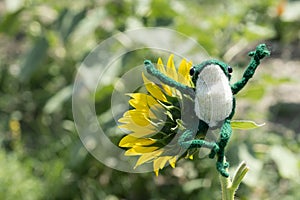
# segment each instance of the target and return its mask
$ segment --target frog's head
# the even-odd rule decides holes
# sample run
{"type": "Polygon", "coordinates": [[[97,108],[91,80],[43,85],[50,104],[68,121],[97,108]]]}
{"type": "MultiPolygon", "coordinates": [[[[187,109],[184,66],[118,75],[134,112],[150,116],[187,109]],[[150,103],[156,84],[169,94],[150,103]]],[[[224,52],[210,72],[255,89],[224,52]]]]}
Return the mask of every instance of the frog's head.
{"type": "Polygon", "coordinates": [[[202,75],[202,77],[206,75],[200,73],[209,73],[208,76],[213,76],[217,77],[220,76],[220,72],[223,72],[224,74],[228,79],[228,81],[230,80],[232,71],[233,71],[231,67],[227,64],[223,62],[216,60],[210,60],[203,62],[200,64],[193,66],[190,70],[190,75],[192,76],[192,80],[195,86],[200,74],[202,75]]]}

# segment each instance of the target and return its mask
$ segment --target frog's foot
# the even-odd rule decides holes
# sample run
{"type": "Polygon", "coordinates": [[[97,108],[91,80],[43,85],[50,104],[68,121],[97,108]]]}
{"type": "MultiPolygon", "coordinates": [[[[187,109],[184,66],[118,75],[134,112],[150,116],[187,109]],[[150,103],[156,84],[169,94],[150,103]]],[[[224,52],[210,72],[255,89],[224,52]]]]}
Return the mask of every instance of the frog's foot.
{"type": "Polygon", "coordinates": [[[229,162],[224,162],[223,165],[225,169],[228,168],[229,168],[230,164],[229,166],[229,162]]]}
{"type": "Polygon", "coordinates": [[[228,176],[229,178],[229,174],[226,169],[230,166],[229,165],[228,162],[225,162],[225,163],[217,161],[216,166],[217,169],[221,175],[227,178],[228,176]]]}

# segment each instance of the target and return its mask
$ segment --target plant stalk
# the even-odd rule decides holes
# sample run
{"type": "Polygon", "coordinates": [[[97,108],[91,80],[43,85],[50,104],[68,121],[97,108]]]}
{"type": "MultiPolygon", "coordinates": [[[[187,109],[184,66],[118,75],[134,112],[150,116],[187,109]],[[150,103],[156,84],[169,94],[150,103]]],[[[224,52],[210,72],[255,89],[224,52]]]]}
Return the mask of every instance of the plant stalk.
{"type": "Polygon", "coordinates": [[[244,161],[242,161],[238,167],[232,179],[231,180],[230,175],[228,178],[224,177],[221,175],[219,175],[220,183],[221,183],[222,195],[222,200],[234,200],[234,196],[241,182],[245,176],[249,169],[244,161]]]}

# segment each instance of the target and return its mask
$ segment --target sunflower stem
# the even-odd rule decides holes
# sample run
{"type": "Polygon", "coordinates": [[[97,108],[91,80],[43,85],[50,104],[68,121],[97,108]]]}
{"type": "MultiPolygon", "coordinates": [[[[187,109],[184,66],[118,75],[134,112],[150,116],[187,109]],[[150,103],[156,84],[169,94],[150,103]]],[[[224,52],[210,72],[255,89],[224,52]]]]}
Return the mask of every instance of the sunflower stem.
{"type": "Polygon", "coordinates": [[[234,200],[234,196],[241,182],[245,176],[249,169],[244,161],[242,161],[238,167],[232,179],[231,180],[230,176],[226,178],[221,175],[219,175],[220,183],[221,183],[222,195],[222,200],[234,200]]]}

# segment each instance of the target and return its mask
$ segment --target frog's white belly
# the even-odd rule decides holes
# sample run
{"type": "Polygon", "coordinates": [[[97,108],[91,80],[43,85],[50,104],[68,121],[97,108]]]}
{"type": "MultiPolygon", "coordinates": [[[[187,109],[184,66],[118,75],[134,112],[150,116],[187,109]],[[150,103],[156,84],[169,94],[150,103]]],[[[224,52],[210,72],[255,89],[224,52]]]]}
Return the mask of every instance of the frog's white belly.
{"type": "Polygon", "coordinates": [[[205,122],[211,127],[215,126],[229,116],[232,110],[233,104],[233,97],[228,78],[226,76],[222,70],[218,65],[211,64],[205,67],[200,73],[196,83],[195,112],[199,119],[203,120],[205,122]]]}

